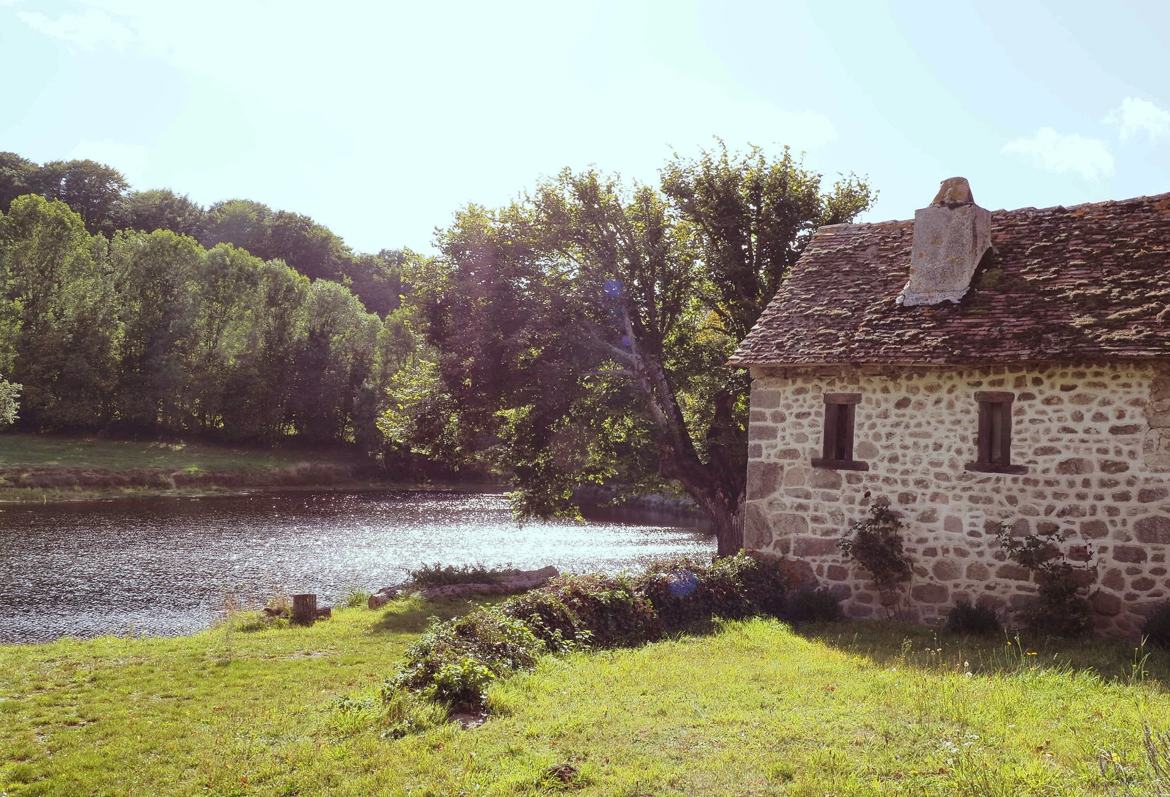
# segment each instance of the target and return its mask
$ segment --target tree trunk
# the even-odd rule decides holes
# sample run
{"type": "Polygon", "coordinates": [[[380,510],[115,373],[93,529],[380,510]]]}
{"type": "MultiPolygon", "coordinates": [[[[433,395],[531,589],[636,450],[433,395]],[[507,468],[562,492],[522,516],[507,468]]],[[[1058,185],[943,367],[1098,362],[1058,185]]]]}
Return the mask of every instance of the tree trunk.
{"type": "Polygon", "coordinates": [[[739,459],[732,454],[726,440],[719,439],[719,433],[731,424],[731,396],[724,394],[717,398],[715,416],[709,434],[710,462],[703,462],[698,456],[676,394],[662,361],[660,343],[646,348],[632,320],[636,313],[627,307],[623,319],[627,336],[631,341],[629,356],[633,373],[646,398],[651,415],[657,425],[660,472],[664,477],[677,480],[708,516],[718,541],[717,556],[734,556],[743,546],[742,510],[747,458],[739,459]]]}
{"type": "Polygon", "coordinates": [[[696,499],[711,521],[711,528],[714,532],[717,543],[716,556],[735,556],[743,546],[743,523],[742,502],[725,501],[721,495],[709,496],[704,499],[696,499]]]}

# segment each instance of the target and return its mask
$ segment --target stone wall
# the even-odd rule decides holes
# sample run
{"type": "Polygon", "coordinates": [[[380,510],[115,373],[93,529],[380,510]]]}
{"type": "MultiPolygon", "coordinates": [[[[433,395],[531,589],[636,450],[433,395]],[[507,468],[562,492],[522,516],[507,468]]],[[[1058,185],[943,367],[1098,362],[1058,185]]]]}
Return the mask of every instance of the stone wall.
{"type": "Polygon", "coordinates": [[[1097,628],[1106,633],[1135,636],[1149,610],[1170,597],[1170,369],[1142,364],[1016,369],[754,369],[751,402],[745,547],[809,560],[819,579],[840,594],[849,615],[860,617],[901,616],[928,622],[940,620],[958,599],[989,603],[1010,612],[1032,600],[1036,590],[1028,572],[1007,561],[994,536],[1000,523],[1009,522],[1019,534],[1057,528],[1067,532],[1069,552],[1087,544],[1091,553],[1088,575],[1097,628]],[[914,560],[914,577],[896,604],[885,603],[857,565],[843,558],[836,545],[852,522],[864,516],[869,499],[885,496],[904,518],[907,551],[914,560]],[[1014,392],[1012,462],[1028,467],[1021,475],[973,473],[964,466],[975,459],[979,408],[973,394],[981,390],[1014,392]],[[856,415],[854,459],[868,463],[868,471],[817,469],[809,461],[821,453],[826,392],[860,392],[856,415]]]}

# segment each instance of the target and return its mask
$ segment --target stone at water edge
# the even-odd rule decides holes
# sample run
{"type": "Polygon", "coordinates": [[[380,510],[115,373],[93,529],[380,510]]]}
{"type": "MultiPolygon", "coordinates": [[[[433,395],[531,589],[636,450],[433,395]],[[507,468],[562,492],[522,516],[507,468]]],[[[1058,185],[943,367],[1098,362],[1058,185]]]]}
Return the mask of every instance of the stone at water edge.
{"type": "Polygon", "coordinates": [[[396,588],[387,586],[370,595],[367,601],[368,608],[372,610],[383,606],[398,596],[400,591],[396,588]]]}

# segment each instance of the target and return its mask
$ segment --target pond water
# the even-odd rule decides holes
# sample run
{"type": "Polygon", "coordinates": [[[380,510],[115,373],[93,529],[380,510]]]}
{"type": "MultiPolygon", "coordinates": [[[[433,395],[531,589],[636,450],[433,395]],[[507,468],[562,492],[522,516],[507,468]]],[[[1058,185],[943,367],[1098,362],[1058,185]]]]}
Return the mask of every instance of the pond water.
{"type": "Polygon", "coordinates": [[[709,554],[714,551],[714,539],[701,531],[674,526],[608,522],[515,522],[502,494],[413,493],[377,494],[286,494],[265,496],[156,499],[2,508],[0,517],[0,643],[44,641],[64,635],[187,633],[209,625],[230,604],[256,607],[277,593],[315,592],[320,604],[333,605],[355,589],[371,590],[402,581],[409,570],[423,563],[506,565],[530,569],[552,564],[565,571],[616,571],[633,568],[660,556],[709,554]]]}

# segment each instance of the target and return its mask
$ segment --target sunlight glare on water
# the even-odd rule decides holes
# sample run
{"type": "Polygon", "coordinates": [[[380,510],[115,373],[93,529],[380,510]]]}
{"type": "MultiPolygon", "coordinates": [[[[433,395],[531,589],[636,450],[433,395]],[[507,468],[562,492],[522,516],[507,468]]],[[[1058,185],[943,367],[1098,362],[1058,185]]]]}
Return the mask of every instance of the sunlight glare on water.
{"type": "Polygon", "coordinates": [[[354,589],[371,590],[403,581],[408,571],[423,563],[474,564],[532,569],[551,564],[567,572],[630,570],[661,556],[708,555],[715,550],[711,537],[694,529],[655,525],[553,521],[515,523],[504,495],[434,493],[296,494],[226,498],[160,499],[0,509],[0,599],[7,609],[0,617],[0,642],[44,641],[63,635],[89,636],[113,633],[177,634],[208,626],[231,598],[245,605],[258,605],[277,593],[315,592],[323,605],[333,604],[354,589]]]}

